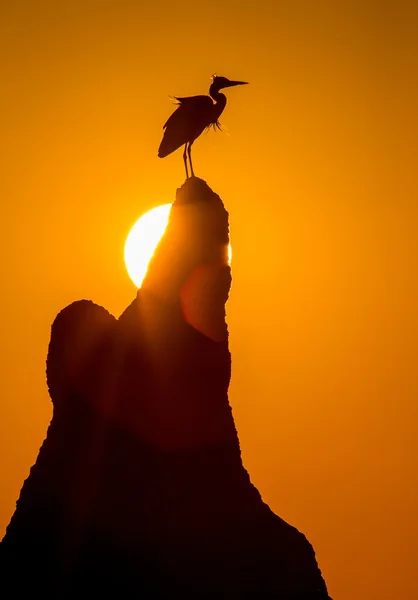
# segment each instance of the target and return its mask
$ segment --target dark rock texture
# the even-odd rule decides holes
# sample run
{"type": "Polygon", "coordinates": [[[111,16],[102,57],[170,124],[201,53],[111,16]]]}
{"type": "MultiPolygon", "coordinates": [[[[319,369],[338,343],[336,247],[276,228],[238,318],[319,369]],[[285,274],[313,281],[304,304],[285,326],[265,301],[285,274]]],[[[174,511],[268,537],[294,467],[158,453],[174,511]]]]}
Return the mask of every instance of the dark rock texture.
{"type": "Polygon", "coordinates": [[[47,363],[47,381],[54,408],[52,421],[36,462],[24,484],[15,511],[0,548],[1,564],[0,594],[2,598],[22,598],[28,595],[44,598],[176,598],[193,599],[324,600],[329,598],[311,546],[304,536],[273,513],[262,500],[242,464],[238,438],[228,400],[231,364],[224,310],[231,282],[228,260],[228,216],[219,197],[201,179],[191,178],[178,190],[167,231],[154,256],[140,292],[118,321],[104,309],[87,301],[75,302],[58,314],[52,327],[47,363]]]}

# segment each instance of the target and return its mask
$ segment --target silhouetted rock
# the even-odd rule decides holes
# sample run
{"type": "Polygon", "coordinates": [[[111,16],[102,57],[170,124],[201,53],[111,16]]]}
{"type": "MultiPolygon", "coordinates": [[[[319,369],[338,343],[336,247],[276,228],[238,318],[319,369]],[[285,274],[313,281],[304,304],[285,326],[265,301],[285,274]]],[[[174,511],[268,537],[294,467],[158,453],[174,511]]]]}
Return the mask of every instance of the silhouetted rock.
{"type": "Polygon", "coordinates": [[[52,421],[36,462],[24,484],[17,507],[0,548],[2,567],[1,598],[23,598],[25,593],[51,599],[95,597],[138,598],[324,600],[329,598],[311,546],[304,536],[273,513],[262,500],[242,464],[238,438],[228,400],[231,365],[224,308],[232,281],[228,261],[228,215],[220,199],[201,179],[191,178],[178,190],[165,235],[152,260],[146,277],[137,297],[117,321],[104,309],[87,301],[76,302],[64,309],[53,322],[47,362],[47,381],[54,408],[52,421]]]}

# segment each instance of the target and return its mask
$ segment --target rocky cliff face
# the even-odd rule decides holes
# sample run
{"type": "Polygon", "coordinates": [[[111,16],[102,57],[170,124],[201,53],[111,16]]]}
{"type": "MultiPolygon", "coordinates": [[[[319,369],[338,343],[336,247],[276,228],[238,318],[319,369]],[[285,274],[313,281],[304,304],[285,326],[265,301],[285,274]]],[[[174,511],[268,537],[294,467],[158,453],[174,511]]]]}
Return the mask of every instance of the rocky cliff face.
{"type": "Polygon", "coordinates": [[[139,294],[117,321],[104,309],[87,301],[76,302],[64,309],[53,322],[47,362],[47,379],[54,410],[46,438],[17,503],[17,507],[0,548],[4,598],[20,598],[34,592],[45,598],[99,597],[102,593],[120,598],[138,598],[324,600],[329,598],[311,546],[304,536],[273,513],[262,500],[242,464],[238,439],[228,398],[231,363],[224,309],[232,280],[228,260],[228,215],[220,199],[201,179],[191,178],[178,190],[165,236],[156,251],[139,294]]]}

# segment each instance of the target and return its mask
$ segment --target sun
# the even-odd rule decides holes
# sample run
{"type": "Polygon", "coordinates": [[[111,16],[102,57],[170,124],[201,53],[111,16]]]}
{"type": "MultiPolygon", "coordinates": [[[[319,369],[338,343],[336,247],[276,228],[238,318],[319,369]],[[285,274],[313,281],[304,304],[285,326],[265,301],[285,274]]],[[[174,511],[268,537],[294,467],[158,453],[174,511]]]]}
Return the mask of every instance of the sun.
{"type": "MultiPolygon", "coordinates": [[[[126,240],[124,250],[124,257],[126,268],[131,279],[136,287],[140,288],[147,271],[149,263],[157,246],[165,232],[168,222],[172,204],[165,204],[156,207],[147,212],[138,219],[131,229],[126,240]]],[[[232,256],[232,248],[229,243],[228,250],[228,263],[231,264],[232,256]]]]}
{"type": "Polygon", "coordinates": [[[141,216],[133,226],[128,235],[125,243],[124,252],[124,257],[126,268],[130,277],[135,285],[140,288],[147,271],[149,262],[156,248],[166,229],[172,204],[165,204],[156,207],[141,216]]]}

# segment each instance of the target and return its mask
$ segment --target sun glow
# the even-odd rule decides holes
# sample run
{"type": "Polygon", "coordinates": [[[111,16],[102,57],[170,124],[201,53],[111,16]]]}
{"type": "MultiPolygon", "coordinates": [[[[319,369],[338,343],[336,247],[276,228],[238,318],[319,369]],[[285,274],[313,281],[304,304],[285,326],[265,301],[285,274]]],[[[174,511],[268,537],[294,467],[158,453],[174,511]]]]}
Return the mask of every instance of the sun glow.
{"type": "MultiPolygon", "coordinates": [[[[171,204],[164,204],[152,209],[140,217],[131,229],[125,242],[124,257],[126,268],[131,279],[136,286],[140,288],[147,271],[149,263],[157,246],[165,232],[168,222],[171,204]]],[[[232,256],[232,248],[230,244],[228,247],[228,263],[231,264],[232,256]]]]}
{"type": "Polygon", "coordinates": [[[150,210],[139,218],[130,231],[126,240],[124,251],[124,257],[125,263],[129,276],[137,287],[141,287],[142,283],[147,271],[149,262],[156,248],[166,229],[168,222],[171,204],[164,204],[150,210]]]}

